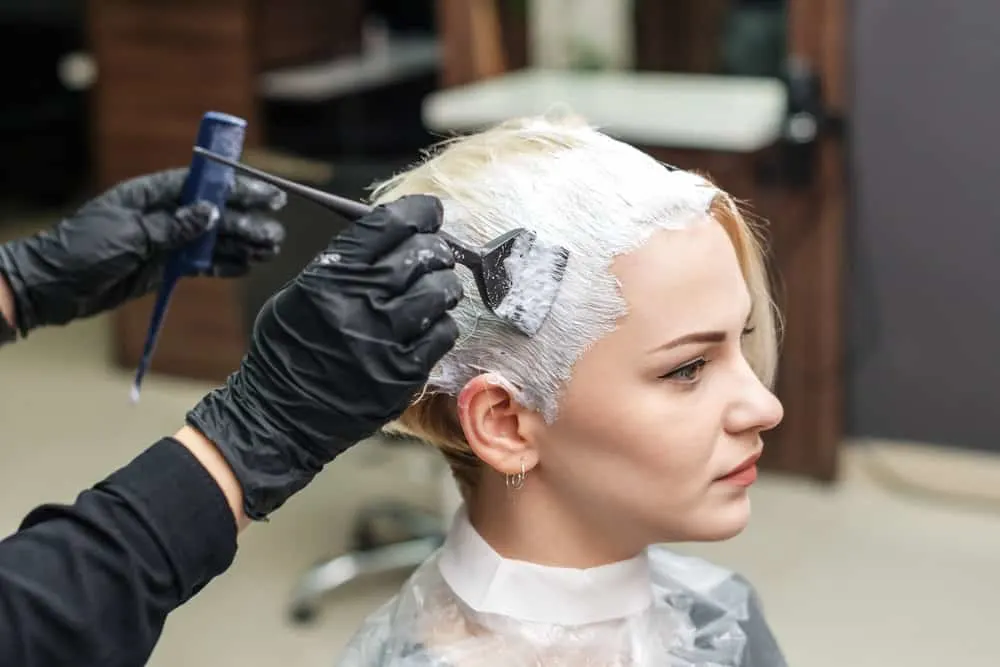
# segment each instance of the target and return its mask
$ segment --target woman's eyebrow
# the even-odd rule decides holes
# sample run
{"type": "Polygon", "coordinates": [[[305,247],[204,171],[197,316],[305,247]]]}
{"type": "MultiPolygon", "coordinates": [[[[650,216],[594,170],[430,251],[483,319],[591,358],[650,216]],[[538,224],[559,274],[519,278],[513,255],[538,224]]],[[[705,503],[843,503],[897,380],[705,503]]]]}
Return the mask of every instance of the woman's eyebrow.
{"type": "MultiPolygon", "coordinates": [[[[729,334],[724,331],[704,331],[702,332],[695,332],[683,335],[657,347],[653,348],[650,353],[658,352],[690,344],[718,344],[723,342],[727,339],[729,334]]],[[[753,313],[748,314],[744,325],[744,329],[751,325],[753,313]]]]}
{"type": "Polygon", "coordinates": [[[703,344],[710,343],[720,343],[725,341],[728,335],[725,331],[706,331],[686,334],[670,341],[651,350],[650,352],[657,352],[670,349],[684,345],[699,343],[703,344]]]}

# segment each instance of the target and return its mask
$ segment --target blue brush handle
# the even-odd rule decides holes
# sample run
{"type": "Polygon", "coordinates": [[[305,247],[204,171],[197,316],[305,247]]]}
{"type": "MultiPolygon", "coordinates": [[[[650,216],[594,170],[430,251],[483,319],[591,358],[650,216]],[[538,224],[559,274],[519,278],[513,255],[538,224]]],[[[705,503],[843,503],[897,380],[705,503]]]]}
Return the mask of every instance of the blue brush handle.
{"type": "MultiPolygon", "coordinates": [[[[200,202],[210,202],[222,213],[233,185],[234,171],[232,167],[206,159],[203,155],[195,153],[190,164],[189,172],[183,187],[180,204],[184,206],[200,202]]],[[[200,147],[222,155],[232,160],[239,160],[242,152],[247,122],[241,118],[218,112],[206,112],[201,122],[195,144],[200,147]]],[[[216,225],[199,239],[191,243],[172,258],[175,270],[180,275],[196,275],[208,271],[211,267],[218,227],[216,225]]]]}
{"type": "MultiPolygon", "coordinates": [[[[152,358],[174,288],[181,277],[201,275],[211,269],[218,229],[217,223],[200,238],[172,255],[166,265],[161,286],[156,298],[142,355],[132,388],[132,400],[137,401],[142,381],[151,364],[152,358]]],[[[220,215],[224,212],[226,203],[234,183],[235,173],[232,167],[209,160],[197,152],[193,156],[181,194],[180,205],[185,206],[200,202],[208,202],[216,207],[220,215]]],[[[235,161],[241,158],[247,122],[242,118],[218,112],[207,112],[202,118],[195,144],[235,161]]]]}

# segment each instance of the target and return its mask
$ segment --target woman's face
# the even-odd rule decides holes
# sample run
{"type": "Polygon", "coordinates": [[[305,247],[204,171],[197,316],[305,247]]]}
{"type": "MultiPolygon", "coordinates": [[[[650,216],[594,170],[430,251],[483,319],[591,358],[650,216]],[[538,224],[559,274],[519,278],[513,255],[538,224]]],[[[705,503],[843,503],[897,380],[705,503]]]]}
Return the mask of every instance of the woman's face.
{"type": "Polygon", "coordinates": [[[784,414],[780,402],[757,378],[741,351],[752,303],[731,242],[722,226],[712,221],[683,231],[657,231],[641,248],[616,260],[613,267],[629,310],[615,331],[598,341],[579,360],[559,404],[559,418],[536,434],[538,464],[530,473],[564,516],[574,515],[623,547],[670,541],[719,540],[739,534],[749,519],[748,489],[756,470],[730,475],[761,454],[761,433],[778,425],[784,414]]]}

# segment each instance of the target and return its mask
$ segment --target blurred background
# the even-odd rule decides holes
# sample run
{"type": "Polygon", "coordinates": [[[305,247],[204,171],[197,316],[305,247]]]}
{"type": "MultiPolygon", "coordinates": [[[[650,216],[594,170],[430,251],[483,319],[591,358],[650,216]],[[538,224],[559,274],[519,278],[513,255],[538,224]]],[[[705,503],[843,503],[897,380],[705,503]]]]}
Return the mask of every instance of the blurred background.
{"type": "MultiPolygon", "coordinates": [[[[768,442],[751,528],[726,544],[679,546],[742,572],[757,586],[790,664],[798,666],[1000,664],[997,557],[1000,553],[1000,433],[994,413],[1000,387],[998,273],[991,268],[1000,239],[995,178],[1000,97],[993,82],[1000,67],[1000,5],[922,0],[91,0],[3,0],[0,4],[0,50],[6,93],[0,109],[0,238],[31,233],[123,178],[187,163],[199,118],[211,109],[249,120],[246,162],[351,198],[415,160],[435,140],[565,104],[618,137],[680,167],[704,170],[767,220],[776,287],[787,328],[778,387],[787,420],[768,442]]],[[[295,200],[281,213],[290,233],[282,258],[240,282],[190,280],[178,290],[140,405],[128,405],[128,388],[147,328],[150,302],[135,303],[109,316],[35,334],[0,355],[0,532],[12,532],[25,512],[43,501],[66,501],[181,423],[184,411],[239,364],[254,315],[266,298],[320,249],[343,222],[295,200]]],[[[327,665],[356,627],[438,543],[455,496],[435,455],[412,442],[375,440],[355,449],[265,525],[246,532],[236,566],[172,618],[150,664],[327,665]]]]}

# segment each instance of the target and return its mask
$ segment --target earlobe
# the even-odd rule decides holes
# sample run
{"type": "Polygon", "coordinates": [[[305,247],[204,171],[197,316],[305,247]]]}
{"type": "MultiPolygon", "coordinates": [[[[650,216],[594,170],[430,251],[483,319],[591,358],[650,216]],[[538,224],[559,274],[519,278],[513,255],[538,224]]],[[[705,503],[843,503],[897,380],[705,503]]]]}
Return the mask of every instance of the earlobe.
{"type": "Polygon", "coordinates": [[[536,465],[538,458],[534,443],[526,435],[525,420],[529,418],[529,410],[517,403],[514,388],[503,378],[496,374],[483,374],[475,377],[466,384],[457,398],[459,420],[471,450],[486,464],[503,475],[516,475],[524,468],[529,469],[536,465]]]}

